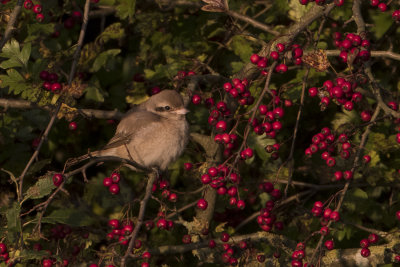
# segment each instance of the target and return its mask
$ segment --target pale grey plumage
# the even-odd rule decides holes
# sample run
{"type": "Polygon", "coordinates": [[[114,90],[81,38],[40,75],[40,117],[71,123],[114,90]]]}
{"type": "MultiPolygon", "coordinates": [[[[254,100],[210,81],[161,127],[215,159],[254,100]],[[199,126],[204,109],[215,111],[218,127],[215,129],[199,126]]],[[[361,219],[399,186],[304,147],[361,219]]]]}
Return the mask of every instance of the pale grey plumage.
{"type": "Polygon", "coordinates": [[[91,152],[86,158],[90,157],[113,156],[135,161],[137,163],[147,168],[156,167],[161,170],[165,170],[171,162],[175,161],[182,153],[188,141],[189,126],[185,118],[186,111],[183,100],[180,94],[173,90],[164,90],[145,101],[127,113],[118,125],[114,136],[105,147],[98,151],[91,152]]]}

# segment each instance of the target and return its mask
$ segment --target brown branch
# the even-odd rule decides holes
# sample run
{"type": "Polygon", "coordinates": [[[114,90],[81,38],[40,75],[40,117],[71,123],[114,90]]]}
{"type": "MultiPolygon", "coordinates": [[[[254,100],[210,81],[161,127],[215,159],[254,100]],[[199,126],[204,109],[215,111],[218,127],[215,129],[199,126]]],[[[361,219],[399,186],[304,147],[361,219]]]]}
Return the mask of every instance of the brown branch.
{"type": "Polygon", "coordinates": [[[293,160],[294,149],[300,120],[302,113],[303,108],[304,106],[305,90],[307,83],[310,67],[308,67],[303,79],[302,90],[301,94],[300,105],[297,115],[296,122],[293,134],[293,136],[290,153],[286,161],[287,163],[288,161],[290,165],[289,172],[289,176],[287,184],[284,191],[284,198],[288,197],[287,196],[288,189],[291,183],[292,179],[294,165],[293,160]]]}
{"type": "MultiPolygon", "coordinates": [[[[278,235],[274,233],[260,231],[255,233],[237,236],[232,236],[227,244],[236,244],[243,240],[251,242],[256,242],[267,241],[272,245],[284,251],[289,254],[292,252],[295,247],[295,242],[282,235],[278,235]]],[[[168,245],[148,250],[153,255],[162,255],[183,253],[194,250],[208,247],[209,240],[183,245],[172,246],[168,245]]],[[[215,239],[216,245],[221,245],[225,243],[220,240],[215,239]]],[[[131,256],[135,258],[139,257],[135,255],[131,256]]]]}
{"type": "MultiPolygon", "coordinates": [[[[400,54],[396,53],[392,51],[388,51],[379,50],[375,51],[370,51],[371,55],[371,57],[380,57],[387,58],[395,60],[400,61],[400,54]]],[[[323,51],[325,52],[327,56],[339,56],[340,52],[340,50],[327,50],[323,51]]],[[[305,54],[307,54],[306,52],[305,54]]]]}
{"type": "MultiPolygon", "coordinates": [[[[10,108],[21,109],[42,109],[46,111],[50,111],[52,110],[51,106],[40,106],[35,103],[30,102],[25,100],[15,99],[0,98],[0,107],[4,107],[6,111],[10,108]]],[[[122,118],[124,114],[116,110],[110,111],[106,110],[88,109],[77,109],[77,112],[89,118],[106,119],[118,119],[118,120],[122,118]]]]}
{"type": "Polygon", "coordinates": [[[148,201],[152,193],[152,186],[158,175],[158,171],[154,171],[149,174],[149,177],[146,188],[145,195],[141,202],[140,203],[140,208],[138,218],[138,220],[132,233],[128,238],[130,238],[130,241],[125,253],[121,260],[121,267],[124,267],[126,263],[127,258],[131,255],[131,252],[133,248],[134,243],[141,227],[144,221],[144,217],[148,201]]]}
{"type": "Polygon", "coordinates": [[[11,37],[12,33],[16,30],[14,26],[17,20],[18,16],[21,11],[22,5],[24,2],[24,0],[18,0],[10,16],[4,35],[0,43],[0,51],[1,51],[6,43],[11,37]]]}
{"type": "Polygon", "coordinates": [[[226,10],[225,12],[226,14],[235,18],[243,21],[253,26],[254,27],[264,31],[272,34],[276,36],[280,35],[280,32],[277,31],[272,29],[273,28],[269,26],[259,22],[260,21],[255,20],[250,17],[241,14],[231,10],[226,10]]]}

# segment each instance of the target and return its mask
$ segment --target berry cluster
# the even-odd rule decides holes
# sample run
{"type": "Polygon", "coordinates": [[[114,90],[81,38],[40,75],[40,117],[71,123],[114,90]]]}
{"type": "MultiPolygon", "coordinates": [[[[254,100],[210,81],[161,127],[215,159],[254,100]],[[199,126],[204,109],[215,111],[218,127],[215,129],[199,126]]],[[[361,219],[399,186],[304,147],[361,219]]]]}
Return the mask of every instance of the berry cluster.
{"type": "Polygon", "coordinates": [[[338,211],[333,211],[329,208],[324,208],[324,206],[322,202],[320,201],[316,201],[311,211],[312,215],[316,217],[321,217],[321,223],[324,227],[328,222],[330,220],[337,222],[340,220],[340,215],[338,211]]]}
{"type": "Polygon", "coordinates": [[[73,11],[71,15],[64,20],[63,24],[65,29],[72,29],[75,25],[76,23],[80,23],[82,20],[82,13],[79,11],[73,11]]]}
{"type": "Polygon", "coordinates": [[[360,242],[361,252],[360,252],[363,257],[367,257],[370,256],[370,252],[369,248],[368,248],[370,244],[374,244],[377,243],[379,238],[378,237],[376,234],[373,233],[369,235],[367,239],[362,239],[360,242]]]}
{"type": "Polygon", "coordinates": [[[0,243],[0,263],[4,261],[7,264],[9,260],[9,255],[8,250],[6,244],[2,243],[0,243]]]}
{"type": "MultiPolygon", "coordinates": [[[[279,42],[276,46],[276,51],[271,51],[268,57],[264,57],[257,55],[259,54],[254,54],[250,57],[250,61],[255,65],[261,70],[261,75],[266,76],[268,73],[266,69],[268,65],[268,60],[277,61],[278,63],[275,68],[274,71],[278,73],[285,73],[288,69],[287,65],[283,63],[285,56],[284,56],[288,49],[285,44],[279,42]]],[[[295,44],[291,46],[292,57],[294,65],[301,65],[302,63],[303,50],[299,45],[295,44]]]]}
{"type": "MultiPolygon", "coordinates": [[[[223,89],[233,98],[236,99],[239,104],[243,106],[248,105],[252,105],[254,102],[254,98],[251,94],[251,93],[248,89],[249,83],[247,79],[246,78],[242,80],[236,78],[232,80],[232,83],[228,82],[223,85],[223,89]]],[[[232,113],[231,112],[227,107],[225,102],[219,102],[216,107],[223,112],[225,116],[229,115],[232,113]],[[219,103],[221,106],[220,108],[218,105],[219,103]]],[[[211,104],[211,100],[208,100],[210,101],[206,104],[211,104]]]]}
{"type": "Polygon", "coordinates": [[[342,105],[344,109],[350,111],[354,109],[354,103],[362,102],[363,96],[360,92],[354,91],[357,87],[357,83],[346,79],[342,77],[337,77],[333,82],[330,80],[326,80],[320,88],[314,87],[309,88],[308,93],[310,97],[318,96],[320,99],[321,110],[326,109],[330,102],[334,102],[338,105],[342,105]]]}
{"type": "Polygon", "coordinates": [[[48,91],[52,91],[54,93],[58,93],[61,91],[62,87],[60,83],[58,82],[59,78],[57,74],[55,73],[51,73],[47,71],[43,70],[44,71],[41,71],[39,75],[40,79],[44,81],[42,87],[48,91]]]}
{"type": "MultiPolygon", "coordinates": [[[[336,159],[332,155],[335,151],[336,148],[338,148],[340,155],[343,159],[348,159],[351,154],[351,145],[348,141],[348,137],[346,133],[342,133],[336,138],[335,136],[327,126],[321,130],[321,132],[313,136],[311,145],[305,149],[305,156],[310,157],[318,151],[322,152],[320,157],[327,162],[325,163],[330,167],[336,166],[336,159]]],[[[351,179],[353,175],[351,171],[345,171],[346,174],[345,179],[351,179]]],[[[342,177],[338,178],[337,176],[336,180],[340,180],[342,177]]]]}
{"type": "Polygon", "coordinates": [[[347,63],[350,57],[355,58],[352,60],[352,64],[361,63],[369,60],[371,55],[369,50],[370,48],[370,42],[368,39],[364,39],[359,35],[351,33],[346,34],[345,38],[343,40],[341,32],[334,32],[334,42],[335,46],[341,49],[339,57],[342,62],[347,63]]]}
{"type": "MultiPolygon", "coordinates": [[[[305,243],[301,242],[299,242],[296,246],[296,250],[293,252],[291,258],[292,256],[291,266],[300,267],[304,266],[303,265],[303,263],[302,262],[306,255],[305,252],[305,247],[306,249],[305,243]]],[[[308,265],[304,265],[305,266],[310,266],[306,263],[304,263],[308,265]]]]}
{"type": "Polygon", "coordinates": [[[379,7],[377,8],[381,10],[380,11],[384,12],[387,11],[388,8],[386,3],[381,2],[378,0],[370,0],[370,2],[371,6],[375,7],[379,7]]]}
{"type": "Polygon", "coordinates": [[[177,194],[173,192],[170,191],[169,186],[170,186],[168,181],[164,180],[160,180],[158,183],[158,187],[156,183],[153,184],[152,192],[156,192],[157,188],[160,188],[158,189],[162,190],[161,195],[164,199],[166,199],[171,202],[175,202],[174,203],[178,200],[177,194]]]}
{"type": "Polygon", "coordinates": [[[36,19],[38,22],[42,22],[44,19],[44,15],[42,13],[42,9],[43,11],[42,5],[38,4],[33,5],[35,4],[30,0],[25,0],[23,6],[24,4],[24,8],[28,10],[32,10],[36,15],[36,19]]]}
{"type": "Polygon", "coordinates": [[[113,172],[110,177],[105,177],[103,180],[103,185],[106,187],[108,187],[109,192],[114,195],[119,194],[120,190],[120,188],[119,183],[121,178],[119,173],[113,172]]]}
{"type": "MultiPolygon", "coordinates": [[[[108,240],[116,239],[122,245],[127,245],[129,242],[129,235],[133,232],[134,226],[132,221],[128,220],[126,220],[122,222],[116,219],[109,219],[108,224],[111,228],[112,229],[106,236],[108,240]]],[[[142,241],[138,240],[135,243],[135,247],[137,246],[141,247],[141,242],[142,241]]]]}
{"type": "MultiPolygon", "coordinates": [[[[209,184],[211,188],[216,190],[217,194],[222,195],[229,195],[229,203],[231,206],[235,206],[240,209],[245,209],[245,201],[239,198],[238,185],[240,182],[240,177],[237,173],[232,171],[229,175],[229,168],[223,165],[216,167],[210,167],[205,174],[201,175],[201,182],[204,184],[209,184]]],[[[197,204],[198,208],[203,210],[207,209],[208,205],[207,201],[204,199],[200,199],[197,204]]]]}
{"type": "Polygon", "coordinates": [[[283,230],[283,223],[279,221],[276,221],[276,216],[272,212],[275,205],[275,201],[279,200],[280,199],[282,195],[280,190],[275,188],[273,184],[269,182],[265,182],[261,184],[260,183],[259,187],[262,191],[267,193],[268,194],[269,194],[272,199],[268,200],[265,204],[265,207],[260,210],[260,214],[256,219],[261,229],[267,232],[271,231],[274,225],[276,230],[283,230]]]}

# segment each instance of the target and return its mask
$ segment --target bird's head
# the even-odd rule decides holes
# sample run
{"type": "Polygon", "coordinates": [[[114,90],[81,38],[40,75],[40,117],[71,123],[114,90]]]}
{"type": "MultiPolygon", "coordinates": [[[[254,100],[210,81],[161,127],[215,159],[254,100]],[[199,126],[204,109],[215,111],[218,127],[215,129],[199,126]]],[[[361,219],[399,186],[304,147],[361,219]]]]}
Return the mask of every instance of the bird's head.
{"type": "Polygon", "coordinates": [[[183,99],[181,95],[177,92],[173,90],[164,90],[159,93],[150,97],[144,104],[145,109],[154,113],[158,114],[163,117],[172,118],[183,118],[185,114],[189,112],[185,107],[183,99]]]}

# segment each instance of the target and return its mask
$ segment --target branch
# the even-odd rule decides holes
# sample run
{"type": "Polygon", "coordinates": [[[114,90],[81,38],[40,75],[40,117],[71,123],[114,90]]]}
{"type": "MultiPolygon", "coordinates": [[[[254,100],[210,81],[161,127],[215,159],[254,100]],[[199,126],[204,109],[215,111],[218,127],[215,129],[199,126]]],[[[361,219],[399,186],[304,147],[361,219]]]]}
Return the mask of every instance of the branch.
{"type": "Polygon", "coordinates": [[[272,34],[275,36],[281,35],[280,34],[280,32],[273,30],[272,27],[269,26],[259,22],[260,21],[255,20],[250,17],[241,14],[231,10],[226,10],[225,13],[235,18],[243,21],[253,26],[254,27],[264,31],[272,34]]]}
{"type": "Polygon", "coordinates": [[[10,16],[5,32],[3,38],[0,43],[0,52],[6,43],[11,37],[13,31],[16,30],[14,26],[17,20],[17,19],[22,7],[22,5],[24,2],[24,0],[18,0],[10,16]]]}
{"type": "MultiPolygon", "coordinates": [[[[42,109],[46,111],[50,111],[52,110],[51,106],[40,106],[35,103],[30,102],[25,100],[15,99],[0,98],[0,107],[4,107],[6,111],[8,108],[23,109],[42,109]]],[[[77,109],[77,112],[89,118],[106,119],[118,119],[118,120],[122,118],[124,114],[116,110],[110,111],[106,110],[90,109],[77,109]]]]}
{"type": "Polygon", "coordinates": [[[134,243],[144,220],[145,211],[146,209],[147,203],[152,193],[152,186],[158,175],[158,171],[154,171],[149,174],[149,177],[146,188],[145,195],[141,202],[140,203],[140,208],[138,218],[138,220],[132,233],[128,238],[130,238],[130,241],[125,253],[121,260],[121,266],[124,267],[126,263],[127,258],[131,255],[131,252],[133,248],[134,243]]]}

